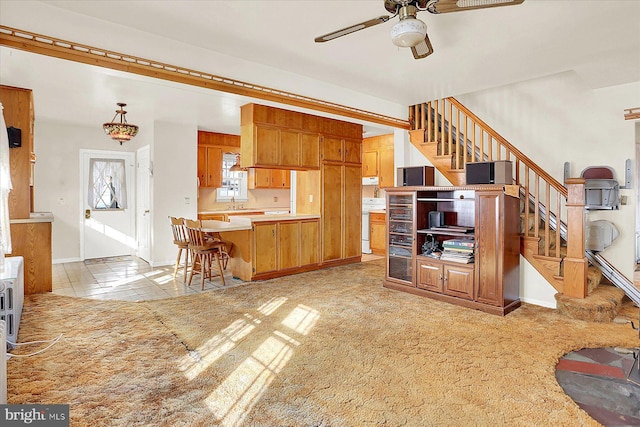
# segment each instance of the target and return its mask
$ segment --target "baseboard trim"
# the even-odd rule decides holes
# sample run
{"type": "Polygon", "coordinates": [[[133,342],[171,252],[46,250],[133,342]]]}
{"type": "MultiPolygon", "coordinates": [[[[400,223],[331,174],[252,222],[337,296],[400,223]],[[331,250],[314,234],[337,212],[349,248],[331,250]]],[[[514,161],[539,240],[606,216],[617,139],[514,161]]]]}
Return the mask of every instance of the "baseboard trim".
{"type": "Polygon", "coordinates": [[[51,264],[73,263],[71,262],[80,262],[83,260],[78,257],[76,258],[71,258],[57,259],[53,259],[51,264]]]}

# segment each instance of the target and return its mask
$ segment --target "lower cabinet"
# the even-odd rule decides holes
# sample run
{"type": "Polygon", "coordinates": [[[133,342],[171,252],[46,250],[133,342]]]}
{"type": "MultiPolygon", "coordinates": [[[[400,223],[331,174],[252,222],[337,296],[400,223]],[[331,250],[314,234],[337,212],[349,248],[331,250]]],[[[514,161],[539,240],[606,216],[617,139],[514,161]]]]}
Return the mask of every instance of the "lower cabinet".
{"type": "Polygon", "coordinates": [[[257,223],[253,225],[254,246],[255,250],[254,259],[254,274],[260,274],[276,271],[277,267],[278,241],[276,235],[277,223],[257,223]]]}
{"type": "Polygon", "coordinates": [[[264,222],[254,222],[253,227],[253,276],[257,276],[288,271],[302,270],[319,263],[318,250],[319,221],[315,219],[303,220],[264,222]]]}
{"type": "Polygon", "coordinates": [[[386,213],[381,213],[371,212],[369,216],[370,223],[369,225],[370,231],[369,236],[370,244],[370,248],[373,254],[382,255],[386,254],[386,213]]]}
{"type": "Polygon", "coordinates": [[[418,278],[416,286],[419,288],[431,291],[466,299],[473,300],[474,274],[474,269],[473,265],[456,265],[448,264],[435,260],[431,260],[426,257],[417,257],[417,264],[418,278]]]}

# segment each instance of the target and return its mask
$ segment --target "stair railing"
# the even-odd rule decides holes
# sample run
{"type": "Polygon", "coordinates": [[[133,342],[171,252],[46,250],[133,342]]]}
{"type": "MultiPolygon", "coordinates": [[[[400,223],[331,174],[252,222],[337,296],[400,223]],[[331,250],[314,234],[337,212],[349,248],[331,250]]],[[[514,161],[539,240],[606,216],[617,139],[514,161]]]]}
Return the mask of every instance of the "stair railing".
{"type": "MultiPolygon", "coordinates": [[[[544,264],[545,260],[557,260],[558,270],[554,275],[561,276],[560,264],[565,258],[567,253],[575,254],[579,248],[584,248],[584,214],[581,220],[575,213],[575,201],[567,203],[569,195],[568,189],[545,171],[454,98],[451,97],[410,106],[409,111],[411,130],[424,130],[424,143],[437,143],[436,156],[451,156],[451,170],[463,171],[467,162],[508,160],[513,163],[514,183],[521,187],[522,221],[523,245],[535,256],[539,257],[544,264]],[[567,233],[568,211],[572,212],[572,231],[582,230],[578,233],[567,233]]],[[[581,273],[576,277],[571,277],[571,281],[581,281],[581,273]]],[[[574,283],[570,288],[582,288],[582,285],[574,283]]],[[[572,292],[584,296],[581,289],[572,292]]],[[[580,272],[587,268],[579,267],[580,272]]],[[[572,262],[578,261],[571,256],[572,262]]],[[[586,260],[583,255],[584,265],[586,260]]]]}

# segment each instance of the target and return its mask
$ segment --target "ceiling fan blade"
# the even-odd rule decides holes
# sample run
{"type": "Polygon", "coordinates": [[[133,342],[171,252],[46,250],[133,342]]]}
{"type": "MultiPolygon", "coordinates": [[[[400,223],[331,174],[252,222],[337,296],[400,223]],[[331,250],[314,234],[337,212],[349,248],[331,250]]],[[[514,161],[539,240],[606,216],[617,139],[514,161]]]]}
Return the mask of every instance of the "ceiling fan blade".
{"type": "Polygon", "coordinates": [[[420,59],[424,58],[428,56],[434,52],[430,41],[428,35],[426,35],[425,39],[416,46],[411,47],[411,50],[415,59],[420,59]]]}
{"type": "Polygon", "coordinates": [[[427,5],[427,10],[431,13],[437,14],[461,11],[486,8],[494,7],[518,5],[524,2],[524,0],[431,0],[427,5]]]}
{"type": "Polygon", "coordinates": [[[357,24],[318,37],[313,40],[318,43],[329,41],[342,36],[347,35],[360,30],[376,25],[386,22],[391,18],[388,16],[382,16],[357,24]]]}

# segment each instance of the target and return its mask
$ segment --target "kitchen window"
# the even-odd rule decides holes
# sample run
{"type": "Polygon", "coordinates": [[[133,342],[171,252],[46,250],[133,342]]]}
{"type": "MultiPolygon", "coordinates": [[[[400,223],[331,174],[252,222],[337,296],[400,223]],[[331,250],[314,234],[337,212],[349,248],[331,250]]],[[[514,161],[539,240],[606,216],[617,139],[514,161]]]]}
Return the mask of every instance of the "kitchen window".
{"type": "Polygon", "coordinates": [[[245,171],[230,171],[231,167],[236,164],[237,156],[235,153],[224,153],[222,160],[222,187],[217,189],[216,201],[231,201],[232,197],[236,201],[248,201],[248,173],[245,171]]]}

